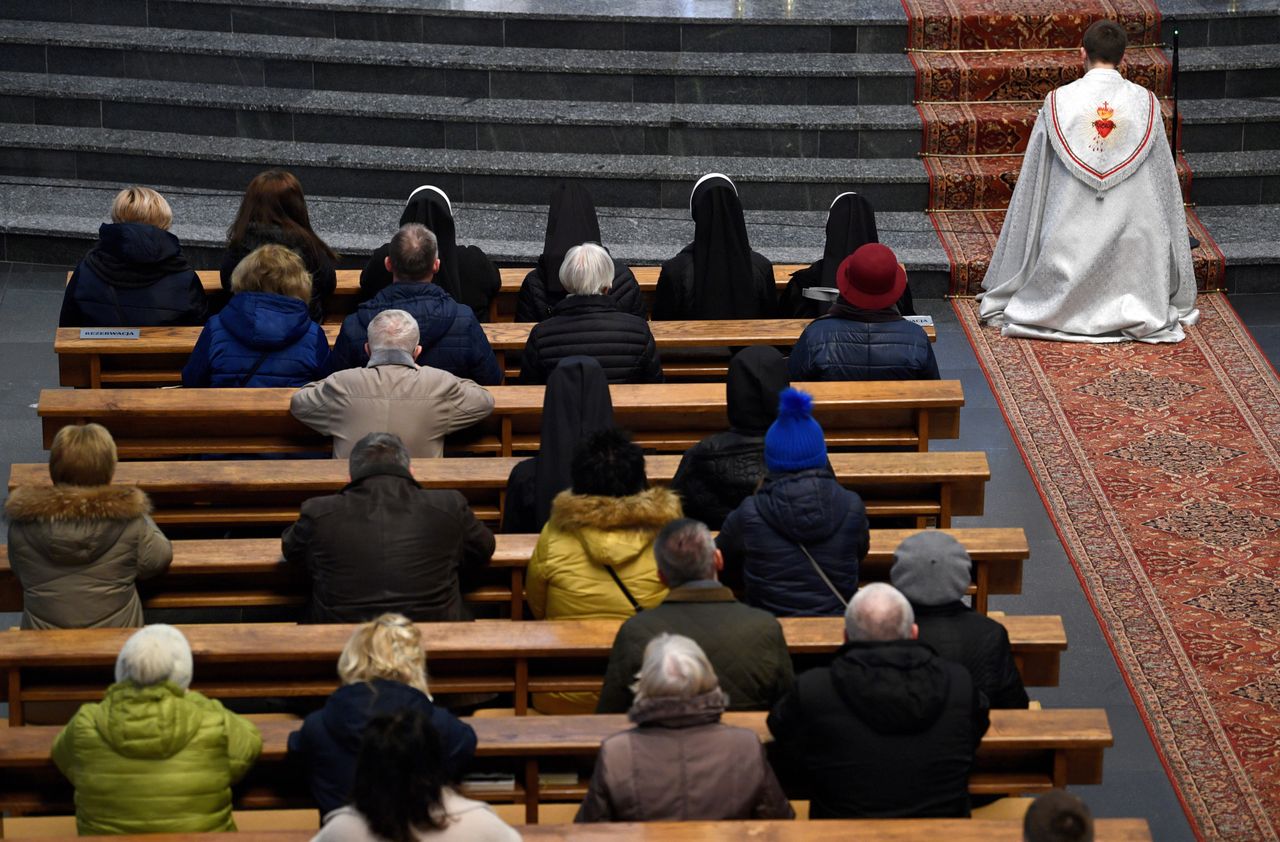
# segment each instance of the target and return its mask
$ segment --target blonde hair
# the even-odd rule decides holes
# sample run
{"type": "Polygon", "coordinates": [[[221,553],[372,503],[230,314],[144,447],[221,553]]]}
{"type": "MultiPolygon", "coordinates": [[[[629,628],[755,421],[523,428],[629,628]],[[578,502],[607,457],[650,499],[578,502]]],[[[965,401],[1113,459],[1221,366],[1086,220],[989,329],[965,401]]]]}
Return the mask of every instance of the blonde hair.
{"type": "Polygon", "coordinates": [[[643,663],[636,683],[633,687],[636,704],[651,698],[672,697],[687,699],[717,690],[719,686],[718,677],[702,649],[695,641],[685,636],[662,633],[651,639],[645,649],[643,663]]]}
{"type": "Polygon", "coordinates": [[[430,698],[426,672],[426,653],[423,647],[421,632],[415,624],[402,614],[387,613],[359,627],[352,634],[338,660],[338,673],[344,685],[381,679],[396,681],[418,689],[430,698]]]}
{"type": "Polygon", "coordinates": [[[53,483],[83,486],[94,486],[111,484],[117,460],[117,448],[109,431],[97,422],[81,425],[71,425],[61,428],[55,435],[50,448],[49,472],[53,483]]]}
{"type": "Polygon", "coordinates": [[[255,249],[243,258],[232,272],[231,284],[232,292],[267,292],[294,298],[309,303],[312,290],[312,278],[301,257],[287,247],[275,244],[268,244],[255,249]]]}
{"type": "Polygon", "coordinates": [[[185,691],[189,688],[193,674],[193,657],[189,643],[180,630],[168,624],[154,624],[143,627],[128,638],[119,653],[115,667],[115,682],[128,681],[143,687],[170,682],[185,691]]]}
{"type": "Polygon", "coordinates": [[[113,201],[111,208],[111,218],[114,223],[142,223],[168,230],[172,222],[172,210],[166,199],[154,189],[140,186],[131,186],[120,191],[113,201]]]}

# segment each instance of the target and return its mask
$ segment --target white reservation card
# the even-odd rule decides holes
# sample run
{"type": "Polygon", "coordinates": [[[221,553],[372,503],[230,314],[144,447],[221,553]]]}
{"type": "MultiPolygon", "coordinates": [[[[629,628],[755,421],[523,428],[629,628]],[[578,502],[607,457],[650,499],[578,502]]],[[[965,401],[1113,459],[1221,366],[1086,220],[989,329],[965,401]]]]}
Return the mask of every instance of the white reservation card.
{"type": "Polygon", "coordinates": [[[931,326],[934,324],[932,316],[928,315],[912,315],[903,317],[908,321],[912,322],[921,326],[931,326]]]}
{"type": "Polygon", "coordinates": [[[116,339],[135,340],[140,338],[140,328],[80,328],[79,333],[79,339],[116,339]]]}

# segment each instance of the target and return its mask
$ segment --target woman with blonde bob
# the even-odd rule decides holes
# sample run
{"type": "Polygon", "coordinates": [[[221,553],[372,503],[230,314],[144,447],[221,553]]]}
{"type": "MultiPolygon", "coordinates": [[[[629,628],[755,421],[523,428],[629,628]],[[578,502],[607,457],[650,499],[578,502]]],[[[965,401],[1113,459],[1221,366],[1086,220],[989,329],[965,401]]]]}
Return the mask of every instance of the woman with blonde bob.
{"type": "Polygon", "coordinates": [[[759,737],[751,730],[725,725],[719,721],[729,701],[702,649],[691,638],[663,633],[649,641],[634,690],[636,699],[628,715],[636,727],[607,738],[602,744],[588,791],[575,822],[614,822],[777,819],[793,819],[793,811],[766,758],[759,737]]]}
{"type": "Polygon", "coordinates": [[[66,327],[130,327],[204,324],[207,312],[206,295],[198,277],[185,260],[178,240],[169,230],[173,215],[165,198],[149,187],[132,186],[118,192],[111,207],[111,222],[100,225],[98,242],[76,268],[66,287],[58,325],[66,327]]]}
{"type": "Polygon", "coordinates": [[[108,687],[102,702],[83,705],[54,741],[51,758],[75,788],[77,828],[81,835],[164,833],[183,834],[237,830],[232,815],[232,786],[242,778],[260,755],[263,740],[254,724],[190,688],[193,671],[192,651],[184,635],[172,626],[157,624],[136,631],[123,645],[115,666],[115,683],[108,687]]]}
{"type": "Polygon", "coordinates": [[[51,486],[22,486],[13,491],[4,505],[9,522],[8,543],[10,566],[24,590],[22,627],[32,629],[142,626],[143,612],[134,582],[163,573],[172,559],[172,546],[150,517],[150,499],[137,487],[111,484],[117,460],[116,446],[109,432],[99,424],[63,427],[55,436],[50,451],[51,486]]]}
{"type": "Polygon", "coordinates": [[[327,376],[329,367],[329,344],[323,329],[309,318],[308,305],[311,295],[311,278],[302,260],[292,251],[280,245],[264,245],[249,254],[236,266],[231,278],[235,293],[225,307],[207,322],[182,373],[184,387],[296,387],[327,376]]]}
{"type": "Polygon", "coordinates": [[[343,685],[329,697],[322,709],[307,716],[300,730],[289,735],[288,751],[306,770],[314,799],[323,816],[349,803],[355,778],[357,757],[365,728],[374,717],[408,709],[424,714],[440,737],[448,780],[457,780],[474,755],[477,741],[473,730],[448,711],[435,705],[427,687],[426,656],[419,627],[403,615],[388,613],[355,629],[338,660],[338,672],[343,685]]]}

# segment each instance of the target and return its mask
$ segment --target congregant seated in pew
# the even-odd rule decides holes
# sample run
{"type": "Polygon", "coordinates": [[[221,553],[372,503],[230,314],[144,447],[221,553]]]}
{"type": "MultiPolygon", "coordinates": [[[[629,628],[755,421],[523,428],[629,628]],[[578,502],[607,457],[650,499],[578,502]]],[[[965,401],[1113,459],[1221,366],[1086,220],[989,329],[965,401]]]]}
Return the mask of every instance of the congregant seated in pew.
{"type": "Polygon", "coordinates": [[[568,250],[560,267],[560,280],[567,294],[552,310],[551,315],[534,326],[530,332],[521,356],[521,383],[542,385],[560,361],[571,356],[583,355],[595,358],[601,365],[611,383],[641,383],[662,382],[663,375],[660,357],[649,324],[643,317],[620,311],[608,291],[613,279],[614,263],[606,250],[595,243],[583,243],[568,250]]]}
{"type": "Polygon", "coordinates": [[[151,505],[146,493],[131,485],[112,485],[117,453],[111,434],[99,424],[65,426],[55,435],[50,450],[49,470],[52,486],[18,486],[6,500],[9,563],[23,590],[22,629],[106,627],[135,627],[143,625],[143,612],[135,582],[162,574],[172,561],[172,545],[150,517],[151,505]]]}
{"type": "Polygon", "coordinates": [[[223,309],[208,319],[181,374],[183,387],[298,387],[329,374],[330,348],[323,328],[311,319],[308,311],[312,282],[302,258],[283,245],[261,245],[239,262],[232,274],[233,296],[223,309]]]}
{"type": "Polygon", "coordinates": [[[720,723],[729,701],[710,662],[696,642],[687,637],[661,633],[646,645],[629,719],[637,726],[610,737],[602,743],[588,791],[577,815],[577,822],[767,819],[789,819],[795,816],[754,731],[720,723]],[[708,769],[724,770],[722,774],[707,774],[708,769]]]}
{"type": "Polygon", "coordinates": [[[369,433],[356,444],[349,457],[351,482],[336,494],[304,500],[298,521],[286,530],[282,539],[284,561],[304,571],[311,584],[306,618],[313,623],[360,622],[385,612],[401,612],[416,621],[457,621],[473,619],[463,599],[464,580],[469,590],[494,554],[494,534],[476,518],[463,495],[454,490],[420,488],[411,473],[409,453],[400,438],[390,433],[369,433]]]}
{"type": "MultiPolygon", "coordinates": [[[[606,430],[589,436],[574,455],[571,467],[572,489],[560,493],[553,502],[550,518],[540,535],[526,571],[526,595],[532,615],[539,619],[625,618],[658,604],[668,593],[658,578],[653,550],[653,540],[663,526],[682,515],[678,496],[668,489],[648,486],[643,450],[617,430],[606,430]]],[[[586,713],[594,710],[598,694],[594,692],[535,693],[534,706],[543,713],[586,713]]]]}
{"type": "Polygon", "coordinates": [[[779,620],[767,612],[738,603],[732,591],[716,581],[724,561],[706,524],[690,519],[677,519],[666,525],[654,541],[654,552],[660,581],[670,589],[662,604],[627,619],[618,631],[611,650],[597,708],[597,713],[624,713],[633,705],[632,685],[641,668],[646,644],[658,633],[680,634],[696,642],[714,667],[722,689],[728,694],[728,710],[769,710],[794,684],[793,664],[779,620]]]}
{"type": "Polygon", "coordinates": [[[356,629],[340,655],[337,667],[342,686],[329,696],[322,708],[307,715],[300,729],[288,735],[288,751],[296,769],[304,771],[312,797],[322,816],[345,805],[357,779],[357,751],[364,730],[375,717],[413,711],[428,720],[439,741],[438,759],[441,782],[457,783],[475,756],[477,740],[474,730],[443,707],[435,704],[428,688],[425,650],[420,629],[402,614],[387,613],[356,629]]]}
{"type": "Polygon", "coordinates": [[[467,427],[488,416],[495,406],[492,394],[474,382],[415,361],[420,351],[418,322],[405,310],[387,309],[376,314],[368,324],[369,365],[337,371],[325,379],[298,389],[290,399],[291,415],[320,434],[333,437],[333,457],[346,458],[357,441],[371,432],[390,432],[399,436],[413,457],[442,457],[444,436],[467,427]]]}
{"type": "Polygon", "coordinates": [[[262,751],[262,737],[253,723],[189,688],[194,670],[191,650],[186,638],[173,626],[150,625],[133,634],[123,645],[115,666],[116,683],[107,688],[103,702],[83,705],[52,744],[52,759],[75,789],[77,830],[83,835],[126,833],[192,833],[237,830],[232,815],[232,786],[245,776],[262,751]]]}
{"type": "Polygon", "coordinates": [[[1024,814],[1023,829],[1023,842],[1094,842],[1094,819],[1088,806],[1079,796],[1061,789],[1053,789],[1037,797],[1024,814]]]}

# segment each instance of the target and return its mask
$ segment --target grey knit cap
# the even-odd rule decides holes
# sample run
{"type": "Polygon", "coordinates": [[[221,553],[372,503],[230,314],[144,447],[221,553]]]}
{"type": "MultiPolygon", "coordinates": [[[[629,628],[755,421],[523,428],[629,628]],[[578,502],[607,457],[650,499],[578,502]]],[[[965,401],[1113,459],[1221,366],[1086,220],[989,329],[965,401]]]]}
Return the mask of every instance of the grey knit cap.
{"type": "Polygon", "coordinates": [[[939,605],[961,600],[972,581],[972,562],[963,545],[949,534],[935,529],[928,529],[909,536],[900,543],[895,552],[891,573],[891,583],[914,604],[928,606],[939,605]]]}

